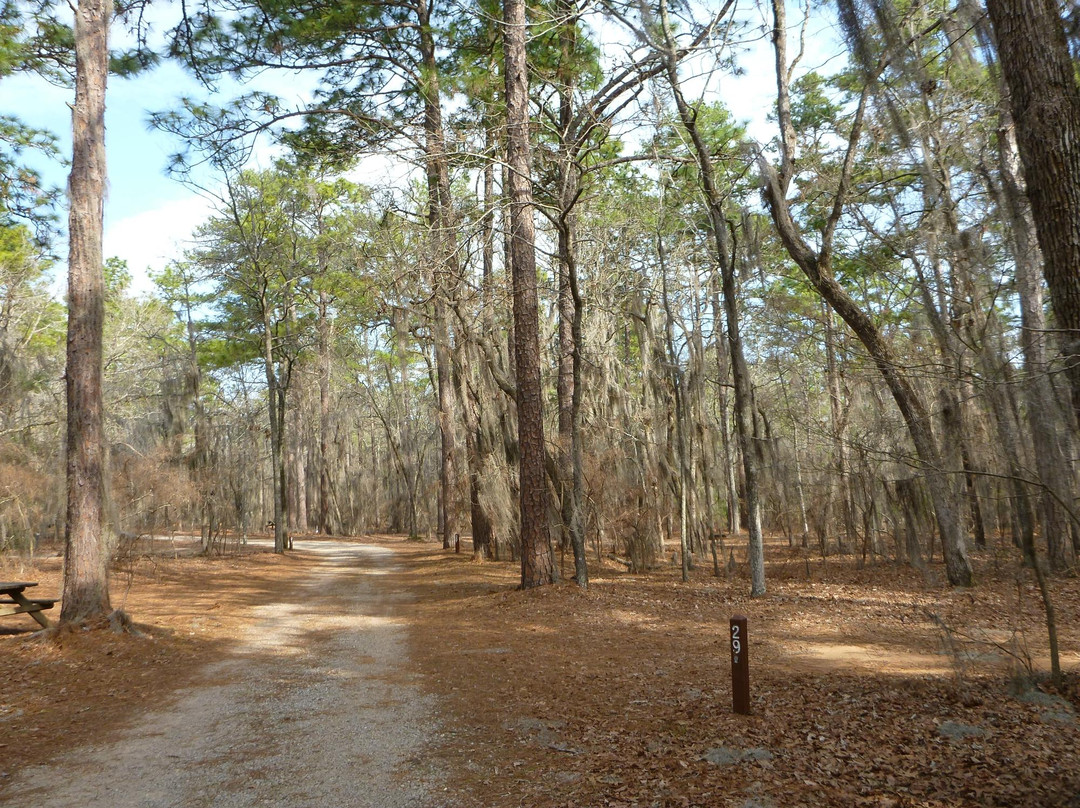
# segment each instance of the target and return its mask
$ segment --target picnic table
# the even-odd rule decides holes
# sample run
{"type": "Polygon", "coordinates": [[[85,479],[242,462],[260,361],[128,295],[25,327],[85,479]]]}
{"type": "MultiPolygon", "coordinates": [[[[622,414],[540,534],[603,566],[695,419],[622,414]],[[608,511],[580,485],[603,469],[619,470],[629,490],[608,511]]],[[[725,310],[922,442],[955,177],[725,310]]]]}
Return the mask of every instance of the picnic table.
{"type": "Polygon", "coordinates": [[[48,619],[42,612],[53,607],[58,599],[38,598],[28,598],[23,593],[25,589],[36,586],[37,582],[0,582],[0,615],[28,614],[44,628],[48,628],[50,624],[48,619]]]}

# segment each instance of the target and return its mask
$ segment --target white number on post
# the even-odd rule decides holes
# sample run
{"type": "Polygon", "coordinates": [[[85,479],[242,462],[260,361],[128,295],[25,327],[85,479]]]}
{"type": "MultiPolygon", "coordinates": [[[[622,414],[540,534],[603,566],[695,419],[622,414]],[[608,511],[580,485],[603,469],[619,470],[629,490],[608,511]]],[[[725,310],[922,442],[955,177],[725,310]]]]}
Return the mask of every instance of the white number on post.
{"type": "Polygon", "coordinates": [[[732,639],[732,644],[731,644],[733,655],[738,656],[741,651],[741,641],[739,635],[739,631],[740,627],[737,625],[731,625],[732,639]]]}

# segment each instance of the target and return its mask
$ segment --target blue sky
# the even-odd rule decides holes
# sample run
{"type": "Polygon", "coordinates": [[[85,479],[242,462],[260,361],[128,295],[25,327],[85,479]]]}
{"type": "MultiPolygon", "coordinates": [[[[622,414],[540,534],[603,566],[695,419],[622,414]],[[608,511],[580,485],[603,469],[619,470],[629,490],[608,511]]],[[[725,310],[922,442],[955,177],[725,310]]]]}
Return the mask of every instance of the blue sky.
{"type": "MultiPolygon", "coordinates": [[[[176,64],[165,64],[145,76],[127,80],[111,78],[108,90],[106,119],[109,187],[106,208],[105,255],[127,259],[135,277],[138,292],[151,288],[144,271],[147,264],[159,268],[182,251],[182,242],[209,213],[208,203],[165,174],[169,154],[178,148],[169,136],[148,128],[149,110],[169,108],[182,94],[198,92],[198,87],[176,64]]],[[[59,137],[61,154],[70,155],[71,142],[70,106],[74,91],[49,84],[34,76],[23,75],[6,78],[0,86],[0,111],[18,115],[25,124],[50,130],[59,137]]],[[[66,180],[66,168],[40,161],[36,164],[50,183],[63,187],[66,180]]]]}

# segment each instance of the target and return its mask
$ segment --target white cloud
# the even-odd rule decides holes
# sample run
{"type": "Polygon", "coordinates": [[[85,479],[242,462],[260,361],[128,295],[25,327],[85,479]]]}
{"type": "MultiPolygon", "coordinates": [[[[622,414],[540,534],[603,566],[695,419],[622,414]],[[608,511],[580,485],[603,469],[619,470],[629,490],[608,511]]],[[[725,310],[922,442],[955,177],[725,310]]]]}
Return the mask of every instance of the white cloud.
{"type": "Polygon", "coordinates": [[[180,258],[189,244],[193,231],[212,214],[211,201],[194,194],[186,197],[165,202],[155,207],[106,224],[104,235],[104,257],[118,257],[126,261],[132,274],[132,291],[140,295],[152,291],[153,285],[147,274],[147,269],[160,270],[170,261],[180,258]]]}

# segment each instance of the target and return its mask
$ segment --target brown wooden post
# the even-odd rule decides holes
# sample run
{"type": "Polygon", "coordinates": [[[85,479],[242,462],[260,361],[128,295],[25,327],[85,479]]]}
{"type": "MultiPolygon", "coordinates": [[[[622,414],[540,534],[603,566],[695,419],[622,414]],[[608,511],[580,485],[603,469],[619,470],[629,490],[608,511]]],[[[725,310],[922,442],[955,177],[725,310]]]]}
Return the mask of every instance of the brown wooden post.
{"type": "Polygon", "coordinates": [[[732,669],[732,680],[733,710],[736,714],[749,715],[751,711],[750,706],[750,692],[747,623],[747,617],[740,615],[735,615],[730,618],[730,638],[732,669]]]}

